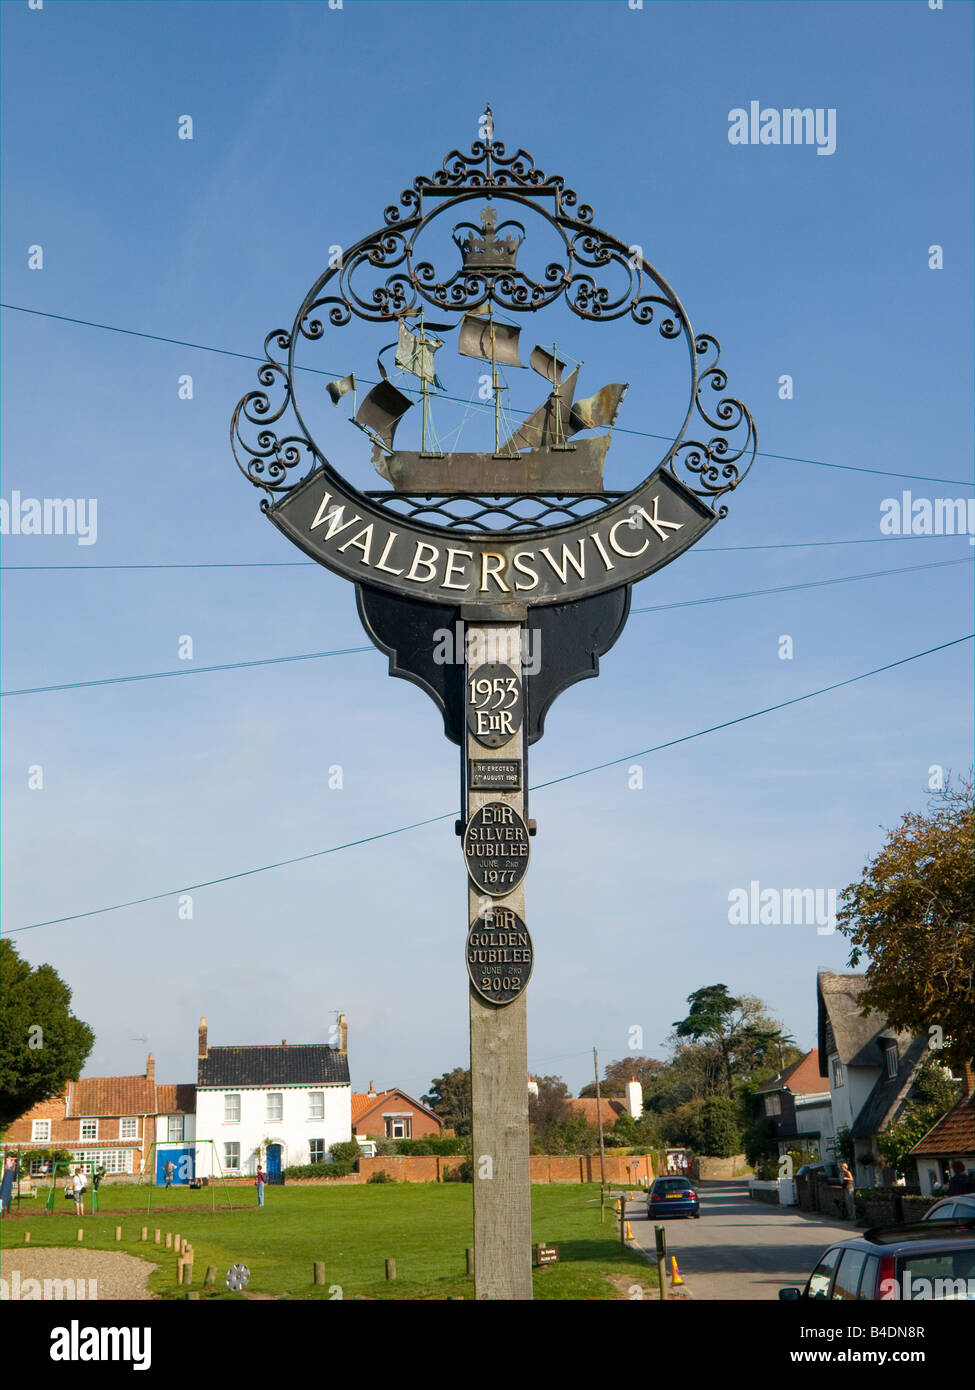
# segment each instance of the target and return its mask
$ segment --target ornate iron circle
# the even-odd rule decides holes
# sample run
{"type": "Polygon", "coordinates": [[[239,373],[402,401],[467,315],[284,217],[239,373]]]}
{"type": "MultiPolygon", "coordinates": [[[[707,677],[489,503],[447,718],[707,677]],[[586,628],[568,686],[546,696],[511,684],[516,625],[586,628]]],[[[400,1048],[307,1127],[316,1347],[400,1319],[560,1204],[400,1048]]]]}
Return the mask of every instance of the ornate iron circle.
{"type": "Polygon", "coordinates": [[[494,801],[486,803],[471,815],[464,832],[463,849],[469,876],[481,893],[494,897],[502,897],[513,892],[523,879],[529,865],[530,845],[528,826],[515,808],[503,802],[494,801]]]}
{"type": "MultiPolygon", "coordinates": [[[[342,576],[430,602],[523,614],[528,606],[575,600],[640,580],[683,552],[728,511],[721,499],[741,482],[754,461],[758,437],[746,406],[729,394],[716,338],[693,333],[685,310],[668,284],[636,248],[593,226],[593,212],[559,176],[545,175],[523,149],[508,157],[490,127],[488,138],[473,143],[470,157],[453,150],[433,177],[419,176],[385,212],[384,226],[358,242],[323,273],[304,299],[291,328],[268,334],[258,388],[242,397],[231,421],[231,443],[240,471],[266,495],[261,505],[273,523],[305,553],[342,576]],[[438,331],[459,329],[458,352],[491,361],[496,418],[495,453],[466,454],[395,449],[392,436],[413,401],[389,381],[386,367],[353,419],[372,439],[374,466],[393,484],[391,492],[362,492],[341,476],[316,443],[296,391],[296,349],[353,320],[397,325],[397,364],[420,382],[425,422],[438,331]],[[518,359],[518,331],[494,319],[494,309],[526,314],[560,300],[580,319],[656,324],[663,340],[684,339],[689,361],[689,396],[685,416],[672,442],[646,479],[628,492],[603,492],[600,479],[609,436],[590,432],[613,428],[626,386],[608,385],[586,400],[574,400],[576,371],[537,345],[527,365],[518,359]],[[497,365],[531,366],[552,385],[547,401],[499,443],[497,365]],[[461,265],[443,279],[421,255],[418,240],[437,220],[475,201],[482,203],[481,228],[468,220],[453,227],[461,265]],[[535,280],[516,265],[525,224],[512,218],[500,224],[496,205],[512,204],[542,220],[563,250],[535,280]],[[462,315],[461,324],[425,324],[425,309],[462,315]],[[611,266],[625,278],[623,290],[608,287],[601,277],[611,266]],[[355,277],[368,272],[380,281],[361,290],[355,277]]],[[[357,388],[352,374],[328,385],[334,403],[357,388]]]]}
{"type": "Polygon", "coordinates": [[[473,988],[482,1000],[493,1005],[503,1006],[514,1002],[524,990],[530,979],[534,963],[534,948],[528,928],[520,916],[510,909],[495,906],[474,921],[469,930],[465,951],[468,974],[473,988]]]}

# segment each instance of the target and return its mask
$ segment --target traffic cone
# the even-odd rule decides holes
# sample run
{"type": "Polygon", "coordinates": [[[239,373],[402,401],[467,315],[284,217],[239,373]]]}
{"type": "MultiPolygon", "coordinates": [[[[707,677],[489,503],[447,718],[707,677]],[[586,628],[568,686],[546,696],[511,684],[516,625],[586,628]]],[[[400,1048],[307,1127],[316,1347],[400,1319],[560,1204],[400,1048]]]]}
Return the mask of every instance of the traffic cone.
{"type": "Polygon", "coordinates": [[[633,1240],[633,1236],[630,1223],[628,1220],[625,1223],[626,1238],[629,1240],[633,1240]]]}
{"type": "Polygon", "coordinates": [[[681,1285],[685,1282],[680,1275],[676,1256],[671,1256],[672,1262],[671,1281],[674,1286],[681,1285]]]}

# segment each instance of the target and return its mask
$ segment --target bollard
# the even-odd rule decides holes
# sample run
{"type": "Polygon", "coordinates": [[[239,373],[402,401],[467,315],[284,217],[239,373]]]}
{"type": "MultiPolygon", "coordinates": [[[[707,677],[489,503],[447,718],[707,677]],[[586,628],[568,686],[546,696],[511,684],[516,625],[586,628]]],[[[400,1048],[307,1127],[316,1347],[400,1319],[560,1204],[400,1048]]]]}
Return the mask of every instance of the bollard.
{"type": "Polygon", "coordinates": [[[184,1266],[184,1259],[179,1255],[176,1262],[176,1280],[177,1284],[183,1284],[184,1266]]]}
{"type": "Polygon", "coordinates": [[[313,1283],[316,1285],[324,1285],[326,1281],[325,1276],[325,1263],[322,1261],[315,1261],[313,1264],[313,1283]]]}
{"type": "Polygon", "coordinates": [[[30,1243],[30,1232],[25,1230],[24,1240],[26,1245],[30,1243]]]}
{"type": "Polygon", "coordinates": [[[396,1262],[394,1258],[387,1258],[385,1261],[385,1276],[387,1280],[395,1280],[396,1276],[396,1262]]]}
{"type": "Polygon", "coordinates": [[[82,1228],[78,1228],[77,1233],[77,1239],[79,1242],[83,1240],[84,1233],[82,1228]]]}
{"type": "Polygon", "coordinates": [[[116,1226],[115,1231],[115,1237],[116,1241],[121,1241],[122,1237],[122,1226],[116,1226]]]}
{"type": "Polygon", "coordinates": [[[184,1285],[188,1285],[192,1284],[193,1278],[193,1264],[192,1255],[183,1258],[183,1274],[182,1281],[184,1285]]]}
{"type": "Polygon", "coordinates": [[[474,1275],[474,1251],[473,1247],[467,1247],[465,1252],[466,1256],[466,1270],[468,1275],[474,1275]]]}
{"type": "Polygon", "coordinates": [[[199,1291],[188,1291],[185,1296],[187,1300],[200,1300],[200,1295],[199,1291]]]}
{"type": "Polygon", "coordinates": [[[666,1285],[666,1265],[667,1253],[665,1228],[661,1225],[655,1225],[655,1236],[660,1294],[660,1300],[666,1300],[668,1296],[666,1285]]]}
{"type": "Polygon", "coordinates": [[[211,1289],[214,1287],[216,1278],[216,1267],[211,1265],[207,1267],[204,1279],[204,1289],[211,1289]]]}
{"type": "Polygon", "coordinates": [[[181,1235],[177,1232],[173,1237],[173,1248],[178,1253],[181,1249],[181,1235]]]}
{"type": "Polygon", "coordinates": [[[141,1230],[141,1240],[145,1242],[148,1238],[148,1228],[144,1226],[141,1230]]]}
{"type": "Polygon", "coordinates": [[[154,1243],[160,1244],[161,1240],[161,1230],[156,1227],[154,1234],[154,1243]]]}
{"type": "Polygon", "coordinates": [[[166,1249],[171,1249],[173,1246],[173,1240],[172,1233],[167,1232],[165,1238],[165,1245],[166,1249]]]}

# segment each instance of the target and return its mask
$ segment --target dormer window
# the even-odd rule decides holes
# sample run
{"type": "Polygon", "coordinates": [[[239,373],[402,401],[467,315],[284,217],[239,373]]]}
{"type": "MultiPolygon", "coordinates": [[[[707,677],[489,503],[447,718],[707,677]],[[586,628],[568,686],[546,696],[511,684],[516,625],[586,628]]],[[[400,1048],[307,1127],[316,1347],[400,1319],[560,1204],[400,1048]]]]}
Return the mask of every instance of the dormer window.
{"type": "Polygon", "coordinates": [[[888,1078],[892,1079],[897,1076],[899,1068],[899,1062],[898,1051],[896,1045],[891,1045],[886,1048],[886,1073],[888,1078]]]}

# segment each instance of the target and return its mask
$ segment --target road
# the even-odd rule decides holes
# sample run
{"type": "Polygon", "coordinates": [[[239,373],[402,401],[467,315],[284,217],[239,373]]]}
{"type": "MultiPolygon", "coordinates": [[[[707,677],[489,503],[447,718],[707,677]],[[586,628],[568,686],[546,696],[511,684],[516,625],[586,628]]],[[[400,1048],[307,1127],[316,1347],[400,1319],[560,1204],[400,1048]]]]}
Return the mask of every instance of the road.
{"type": "MultiPolygon", "coordinates": [[[[660,1222],[667,1229],[668,1273],[671,1254],[676,1256],[687,1294],[698,1299],[777,1299],[780,1287],[803,1283],[828,1245],[857,1234],[857,1228],[785,1207],[749,1200],[747,1181],[736,1180],[698,1184],[702,1218],[673,1218],[660,1222]]],[[[628,1202],[627,1211],[635,1244],[654,1253],[656,1220],[647,1219],[645,1198],[628,1202]]]]}

